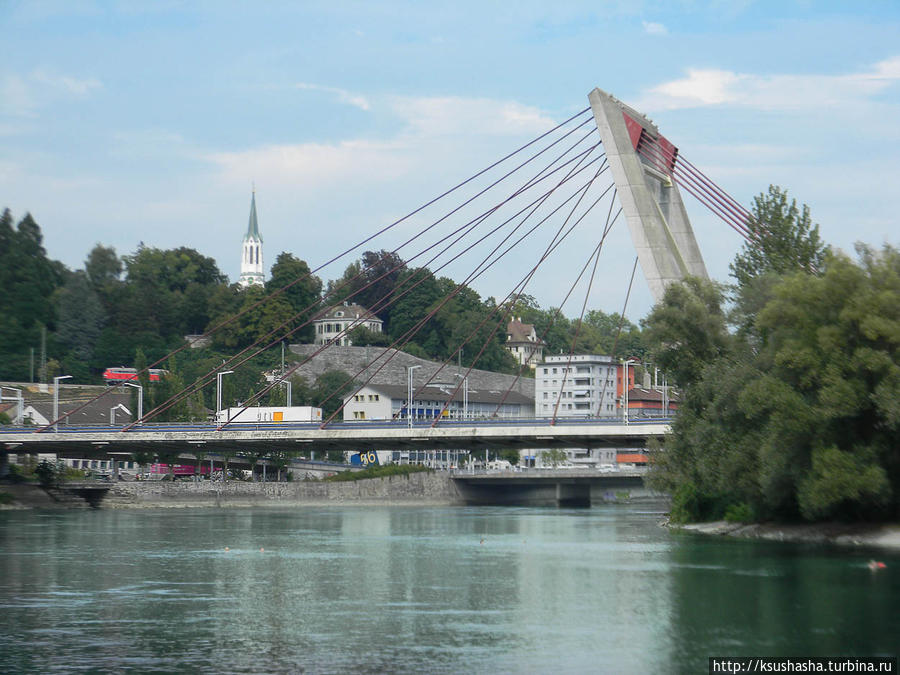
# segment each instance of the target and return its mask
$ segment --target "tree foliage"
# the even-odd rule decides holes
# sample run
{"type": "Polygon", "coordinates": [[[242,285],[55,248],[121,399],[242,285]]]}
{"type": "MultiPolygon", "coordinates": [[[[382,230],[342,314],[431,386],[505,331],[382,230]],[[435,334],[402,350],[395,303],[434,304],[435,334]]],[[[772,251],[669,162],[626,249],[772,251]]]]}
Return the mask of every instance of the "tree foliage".
{"type": "MultiPolygon", "coordinates": [[[[779,519],[896,518],[900,513],[900,451],[896,442],[900,428],[900,368],[900,252],[887,245],[878,252],[860,245],[856,261],[843,254],[825,254],[805,208],[785,207],[780,190],[770,188],[770,196],[794,224],[769,231],[767,236],[781,239],[762,246],[759,257],[738,256],[737,304],[751,296],[733,318],[737,332],[726,333],[720,309],[724,294],[693,280],[671,287],[647,320],[645,334],[660,363],[672,363],[679,383],[685,387],[685,397],[664,452],[656,454],[653,482],[673,495],[673,518],[685,520],[723,517],[727,513],[779,519]],[[765,293],[759,292],[761,279],[765,279],[765,293]],[[697,332],[690,324],[706,327],[697,332]]],[[[757,202],[760,220],[767,215],[757,202]]]]}

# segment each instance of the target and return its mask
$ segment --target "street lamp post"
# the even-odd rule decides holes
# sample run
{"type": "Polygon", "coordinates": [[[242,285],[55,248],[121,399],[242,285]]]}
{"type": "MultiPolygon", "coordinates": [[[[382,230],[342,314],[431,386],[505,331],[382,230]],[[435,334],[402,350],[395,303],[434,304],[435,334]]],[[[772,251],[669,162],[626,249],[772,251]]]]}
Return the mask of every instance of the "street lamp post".
{"type": "Polygon", "coordinates": [[[630,364],[637,363],[637,361],[633,359],[628,359],[623,361],[624,372],[623,373],[623,410],[624,422],[627,426],[629,422],[628,397],[628,386],[629,382],[628,377],[628,367],[630,364]]]}
{"type": "Polygon", "coordinates": [[[222,379],[224,375],[231,374],[235,371],[229,370],[227,371],[222,371],[217,373],[216,408],[216,413],[222,410],[222,379]]]}
{"type": "Polygon", "coordinates": [[[127,386],[133,387],[138,389],[138,398],[137,415],[136,424],[142,425],[143,411],[143,386],[129,381],[126,381],[122,383],[127,386]]]}
{"type": "Polygon", "coordinates": [[[54,405],[53,409],[54,431],[58,431],[58,425],[57,421],[59,416],[58,413],[58,404],[59,398],[58,394],[59,390],[59,382],[64,379],[68,379],[73,376],[68,375],[58,376],[53,378],[54,382],[54,405]]]}
{"type": "Polygon", "coordinates": [[[408,428],[412,428],[413,424],[412,413],[413,382],[413,372],[416,368],[420,368],[421,365],[407,366],[407,412],[408,428]]]}
{"type": "Polygon", "coordinates": [[[131,414],[127,407],[120,403],[110,409],[110,426],[115,426],[115,414],[116,410],[121,409],[124,413],[131,414]]]}
{"type": "Polygon", "coordinates": [[[463,419],[468,419],[468,408],[469,400],[468,396],[469,392],[468,385],[468,376],[462,376],[456,372],[454,375],[462,378],[463,392],[463,419]]]}

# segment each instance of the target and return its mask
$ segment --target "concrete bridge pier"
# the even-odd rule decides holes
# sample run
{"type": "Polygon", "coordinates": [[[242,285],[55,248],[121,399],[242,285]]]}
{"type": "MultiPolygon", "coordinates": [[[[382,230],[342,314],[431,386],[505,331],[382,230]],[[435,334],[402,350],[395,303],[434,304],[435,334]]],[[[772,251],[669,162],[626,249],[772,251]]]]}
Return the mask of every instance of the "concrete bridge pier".
{"type": "Polygon", "coordinates": [[[0,479],[6,478],[9,474],[9,453],[4,451],[0,450],[0,479]]]}
{"type": "Polygon", "coordinates": [[[560,482],[556,484],[556,502],[559,507],[583,507],[587,508],[591,506],[591,487],[589,483],[578,483],[560,482]]]}

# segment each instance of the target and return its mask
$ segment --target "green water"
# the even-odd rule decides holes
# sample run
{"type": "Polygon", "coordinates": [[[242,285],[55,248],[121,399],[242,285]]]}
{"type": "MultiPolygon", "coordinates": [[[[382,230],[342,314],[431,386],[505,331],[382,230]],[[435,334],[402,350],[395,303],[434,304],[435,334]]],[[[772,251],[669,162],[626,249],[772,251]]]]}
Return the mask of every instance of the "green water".
{"type": "Polygon", "coordinates": [[[310,507],[274,510],[167,509],[139,511],[0,512],[0,673],[163,672],[212,673],[705,673],[709,655],[895,655],[900,641],[900,556],[855,549],[727,540],[672,534],[659,526],[661,507],[612,505],[583,510],[520,508],[310,507]],[[865,564],[874,555],[888,566],[875,574],[865,564]]]}

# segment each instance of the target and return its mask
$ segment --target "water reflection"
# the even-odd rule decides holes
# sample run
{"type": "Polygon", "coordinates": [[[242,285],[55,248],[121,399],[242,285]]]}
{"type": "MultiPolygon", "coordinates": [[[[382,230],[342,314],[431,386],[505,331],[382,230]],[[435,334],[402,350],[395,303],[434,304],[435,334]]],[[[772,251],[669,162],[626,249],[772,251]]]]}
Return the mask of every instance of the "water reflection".
{"type": "Polygon", "coordinates": [[[658,512],[611,504],[589,510],[498,508],[329,507],[273,510],[212,510],[84,511],[65,513],[0,513],[0,605],[0,672],[51,672],[69,669],[102,671],[291,672],[628,672],[704,670],[707,656],[718,654],[884,654],[900,630],[895,610],[899,562],[875,576],[865,567],[866,553],[676,536],[658,527],[658,512]]]}

